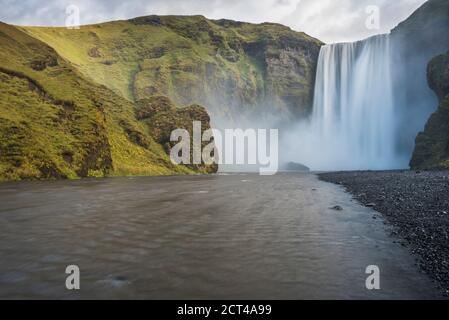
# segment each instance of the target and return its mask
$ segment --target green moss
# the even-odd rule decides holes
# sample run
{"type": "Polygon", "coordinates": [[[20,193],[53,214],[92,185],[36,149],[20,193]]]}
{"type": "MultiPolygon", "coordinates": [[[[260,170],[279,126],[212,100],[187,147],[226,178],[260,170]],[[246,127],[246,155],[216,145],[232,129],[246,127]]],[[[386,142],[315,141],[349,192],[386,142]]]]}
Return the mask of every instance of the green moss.
{"type": "Polygon", "coordinates": [[[222,20],[209,20],[201,16],[150,16],[130,20],[83,26],[77,30],[49,27],[15,27],[0,23],[0,109],[0,132],[2,139],[0,146],[0,180],[74,178],[92,176],[186,174],[200,172],[213,172],[217,167],[174,166],[167,155],[171,145],[167,140],[167,133],[177,125],[191,130],[192,120],[199,119],[204,122],[203,129],[209,127],[209,116],[198,104],[206,106],[209,112],[222,117],[243,117],[244,113],[257,114],[261,105],[274,102],[271,112],[288,117],[292,110],[302,114],[310,110],[311,90],[315,65],[321,43],[315,39],[277,24],[253,24],[222,20]],[[157,110],[149,117],[137,119],[143,101],[154,103],[157,110]],[[283,71],[292,64],[296,73],[284,78],[283,71]],[[284,59],[282,55],[290,50],[295,51],[284,59]],[[168,108],[161,96],[169,97],[168,108]]]}
{"type": "Polygon", "coordinates": [[[209,20],[201,16],[147,16],[125,21],[110,22],[99,25],[83,26],[78,30],[70,30],[63,28],[22,27],[22,30],[45,42],[55,49],[59,54],[75,65],[83,74],[96,82],[104,85],[130,101],[134,101],[155,95],[166,95],[176,103],[182,105],[197,103],[204,105],[212,112],[224,114],[230,117],[241,116],[242,108],[255,108],[259,105],[266,105],[267,96],[271,95],[274,101],[300,114],[307,113],[310,109],[315,66],[321,42],[308,36],[278,24],[253,24],[222,20],[209,20]],[[293,48],[299,56],[296,63],[302,65],[307,71],[284,83],[282,77],[267,73],[267,59],[274,56],[279,57],[280,53],[293,48]],[[291,90],[299,85],[305,86],[305,90],[291,90]]]}
{"type": "Polygon", "coordinates": [[[425,130],[419,134],[416,140],[416,146],[410,164],[413,169],[449,169],[449,53],[435,57],[428,65],[428,81],[430,86],[436,93],[440,100],[440,104],[436,112],[432,114],[425,127],[425,130]]]}
{"type": "MultiPolygon", "coordinates": [[[[190,133],[190,137],[193,137],[193,121],[200,121],[201,125],[202,133],[210,128],[210,119],[208,114],[204,108],[198,105],[192,105],[182,108],[176,107],[170,99],[164,96],[154,96],[137,101],[136,116],[141,122],[147,124],[150,133],[158,143],[163,146],[167,154],[170,154],[171,149],[177,142],[170,141],[171,132],[176,129],[185,129],[190,133]]],[[[218,168],[217,165],[187,165],[193,170],[208,173],[216,172],[218,168]]],[[[193,154],[193,143],[191,146],[191,157],[193,154]]],[[[210,142],[202,142],[203,147],[210,142]]]]}
{"type": "MultiPolygon", "coordinates": [[[[147,126],[136,119],[134,104],[104,86],[95,84],[62,58],[50,47],[12,26],[0,24],[0,134],[0,180],[43,179],[114,176],[119,175],[159,175],[186,174],[198,172],[189,168],[172,164],[164,148],[154,140],[147,126]]],[[[94,54],[90,53],[89,59],[105,54],[100,50],[94,54]]]]}

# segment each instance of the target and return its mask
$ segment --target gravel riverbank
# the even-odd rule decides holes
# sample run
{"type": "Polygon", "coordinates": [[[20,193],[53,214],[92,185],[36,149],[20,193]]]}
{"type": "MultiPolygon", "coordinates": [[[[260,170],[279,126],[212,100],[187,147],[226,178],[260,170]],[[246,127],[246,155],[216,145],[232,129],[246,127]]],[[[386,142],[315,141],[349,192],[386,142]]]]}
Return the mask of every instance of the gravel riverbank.
{"type": "Polygon", "coordinates": [[[345,172],[325,173],[318,175],[322,180],[343,185],[360,202],[366,206],[370,207],[383,214],[387,222],[394,226],[394,232],[405,241],[404,245],[408,245],[419,257],[418,262],[419,267],[437,281],[444,291],[445,295],[449,295],[449,171],[427,171],[423,172],[407,171],[387,171],[383,172],[363,171],[359,172],[345,172]]]}

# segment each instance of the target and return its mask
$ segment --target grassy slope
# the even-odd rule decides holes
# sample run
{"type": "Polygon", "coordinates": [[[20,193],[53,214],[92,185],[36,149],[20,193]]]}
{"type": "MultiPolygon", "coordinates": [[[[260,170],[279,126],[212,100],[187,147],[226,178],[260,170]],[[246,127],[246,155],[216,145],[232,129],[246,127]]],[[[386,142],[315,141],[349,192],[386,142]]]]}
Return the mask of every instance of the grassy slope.
{"type": "Polygon", "coordinates": [[[175,16],[149,16],[126,21],[118,21],[81,27],[78,31],[64,28],[25,27],[23,30],[53,47],[59,54],[72,63],[85,75],[96,82],[104,85],[129,100],[134,101],[154,95],[166,95],[181,105],[197,103],[207,106],[211,112],[224,116],[241,115],[242,111],[248,112],[257,111],[258,106],[270,95],[277,107],[286,110],[290,108],[304,114],[310,106],[311,94],[316,60],[321,43],[317,40],[278,24],[267,24],[257,25],[224,20],[212,21],[200,16],[181,17],[175,16]],[[295,50],[293,62],[298,71],[286,76],[267,71],[267,60],[271,57],[278,61],[282,50],[295,50]]]}
{"type": "Polygon", "coordinates": [[[151,16],[82,27],[76,31],[64,28],[20,27],[0,24],[0,109],[0,180],[64,178],[115,175],[156,175],[215,171],[214,167],[188,167],[171,165],[167,153],[171,146],[165,141],[167,130],[174,123],[188,124],[198,116],[207,125],[209,118],[197,103],[208,105],[209,111],[222,116],[240,117],[243,113],[260,112],[260,105],[271,98],[277,109],[270,108],[269,112],[279,115],[279,109],[288,117],[292,108],[304,113],[309,107],[316,60],[321,42],[277,24],[256,25],[225,20],[212,21],[200,16],[183,17],[177,16],[151,16]],[[168,96],[178,105],[193,105],[184,111],[171,110],[142,120],[135,118],[136,106],[144,99],[151,99],[158,96],[168,96]],[[154,135],[157,130],[164,132],[164,140],[154,135]],[[155,129],[155,124],[168,127],[155,129]]]}
{"type": "Polygon", "coordinates": [[[100,86],[85,78],[72,65],[62,58],[51,48],[15,27],[0,23],[0,169],[0,180],[13,180],[33,178],[72,178],[88,176],[121,175],[142,175],[189,173],[194,172],[186,167],[172,165],[162,146],[153,140],[146,125],[136,120],[134,113],[134,105],[105,87],[100,86]],[[148,142],[144,148],[131,139],[136,133],[145,137],[148,142]]]}

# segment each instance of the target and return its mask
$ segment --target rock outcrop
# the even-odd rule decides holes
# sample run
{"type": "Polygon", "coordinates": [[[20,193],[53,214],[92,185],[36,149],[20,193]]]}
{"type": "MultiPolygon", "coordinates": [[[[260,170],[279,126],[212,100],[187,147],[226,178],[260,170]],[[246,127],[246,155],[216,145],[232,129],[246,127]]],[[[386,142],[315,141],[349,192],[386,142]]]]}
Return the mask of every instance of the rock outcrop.
{"type": "Polygon", "coordinates": [[[415,139],[417,134],[422,128],[435,109],[437,102],[435,95],[429,88],[427,82],[427,66],[430,60],[437,55],[445,53],[449,48],[449,0],[428,0],[408,18],[397,26],[391,33],[392,44],[396,60],[393,65],[399,70],[396,81],[397,85],[394,89],[396,98],[396,108],[401,117],[402,121],[397,131],[400,136],[400,147],[410,155],[415,147],[415,139]]]}
{"type": "MultiPolygon", "coordinates": [[[[193,137],[193,122],[197,121],[201,123],[201,137],[206,130],[210,129],[210,118],[205,108],[199,105],[192,105],[181,108],[176,107],[170,99],[164,96],[154,96],[140,100],[136,103],[137,107],[136,112],[137,119],[147,125],[151,134],[157,142],[163,146],[167,154],[170,155],[171,150],[178,141],[171,141],[170,137],[173,130],[180,129],[184,129],[188,131],[191,138],[193,137]]],[[[201,164],[195,164],[191,163],[186,166],[192,169],[209,173],[215,173],[218,169],[218,164],[206,165],[202,162],[201,164]]],[[[190,144],[190,159],[192,163],[194,145],[192,138],[190,144]]],[[[201,142],[201,147],[204,148],[209,142],[201,142]]]]}
{"type": "Polygon", "coordinates": [[[449,51],[446,54],[438,56],[431,60],[427,68],[429,86],[437,94],[439,101],[439,105],[437,111],[433,113],[427,123],[424,131],[419,134],[416,140],[416,145],[410,165],[415,169],[449,169],[449,51]]]}

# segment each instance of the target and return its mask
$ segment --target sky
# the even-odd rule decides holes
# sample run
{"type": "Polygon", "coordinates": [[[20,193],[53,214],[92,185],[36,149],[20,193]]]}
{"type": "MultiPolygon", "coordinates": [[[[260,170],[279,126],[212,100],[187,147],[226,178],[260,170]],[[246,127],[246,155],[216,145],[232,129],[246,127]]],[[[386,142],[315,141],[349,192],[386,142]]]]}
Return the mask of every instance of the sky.
{"type": "Polygon", "coordinates": [[[224,18],[255,23],[268,22],[274,22],[286,25],[297,31],[302,31],[327,43],[343,42],[360,40],[372,35],[388,32],[422,5],[427,0],[250,0],[101,0],[0,0],[0,20],[12,24],[27,25],[64,26],[67,18],[66,9],[70,4],[79,7],[81,25],[114,20],[124,19],[153,14],[166,15],[170,14],[185,15],[193,15],[200,14],[212,19],[224,18]]]}

